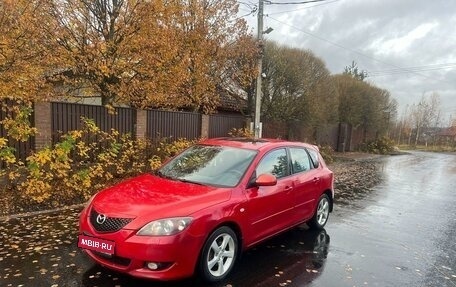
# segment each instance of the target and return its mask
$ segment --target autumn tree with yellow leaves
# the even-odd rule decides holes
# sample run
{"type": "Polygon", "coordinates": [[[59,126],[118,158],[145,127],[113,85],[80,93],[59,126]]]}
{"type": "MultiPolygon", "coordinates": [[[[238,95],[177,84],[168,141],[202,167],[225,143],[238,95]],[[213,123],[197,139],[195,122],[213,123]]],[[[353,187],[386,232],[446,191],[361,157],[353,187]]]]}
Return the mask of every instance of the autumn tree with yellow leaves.
{"type": "MultiPolygon", "coordinates": [[[[48,99],[53,87],[46,81],[46,73],[53,68],[48,61],[51,55],[50,44],[43,35],[39,25],[47,19],[42,9],[43,0],[1,0],[0,5],[0,109],[7,117],[1,119],[0,123],[7,132],[7,138],[0,138],[4,145],[8,144],[9,150],[14,151],[12,147],[18,142],[24,142],[36,133],[36,129],[31,127],[29,118],[32,112],[32,102],[48,99]]],[[[0,153],[6,149],[0,148],[0,153]]]]}
{"type": "Polygon", "coordinates": [[[40,23],[45,20],[41,12],[41,7],[42,1],[26,0],[2,0],[0,3],[0,99],[9,98],[24,100],[30,99],[39,100],[46,97],[48,93],[45,83],[45,74],[50,67],[47,60],[49,56],[48,44],[41,33],[40,27],[40,23]]]}
{"type": "Polygon", "coordinates": [[[12,142],[25,141],[37,131],[30,125],[31,103],[43,100],[54,100],[63,97],[101,97],[103,105],[110,107],[121,104],[141,108],[185,109],[207,113],[213,112],[217,106],[220,92],[228,87],[247,90],[257,75],[256,63],[258,52],[257,43],[247,31],[246,22],[237,16],[238,3],[234,0],[49,0],[0,0],[0,103],[9,108],[14,100],[18,103],[0,124],[8,131],[7,137],[0,137],[0,163],[7,168],[0,169],[0,180],[5,183],[0,190],[11,192],[13,199],[23,196],[37,202],[64,202],[76,196],[89,196],[88,192],[99,189],[112,179],[131,175],[149,168],[155,168],[162,160],[159,151],[168,157],[188,144],[184,141],[158,147],[149,164],[142,161],[150,156],[144,142],[134,140],[125,135],[119,140],[117,132],[103,133],[89,125],[86,132],[106,140],[101,150],[95,143],[82,141],[89,135],[83,135],[83,131],[72,131],[62,137],[59,143],[33,153],[24,160],[16,157],[12,142]]]}
{"type": "MultiPolygon", "coordinates": [[[[54,69],[48,71],[48,80],[62,87],[56,90],[67,95],[101,96],[103,105],[125,104],[137,107],[155,107],[172,109],[185,108],[209,113],[214,110],[218,101],[217,87],[225,80],[226,70],[231,69],[235,59],[250,58],[256,50],[256,45],[253,41],[247,49],[233,51],[233,47],[248,37],[246,23],[237,17],[238,2],[231,0],[218,1],[198,0],[193,1],[119,0],[47,0],[43,6],[47,21],[41,24],[42,33],[49,43],[54,45],[53,51],[54,57],[47,61],[53,63],[54,69]]],[[[255,78],[256,71],[238,65],[237,70],[247,74],[241,77],[255,78]]]]}
{"type": "Polygon", "coordinates": [[[209,112],[215,109],[218,97],[218,88],[235,83],[241,87],[246,84],[244,78],[248,78],[248,82],[254,78],[257,72],[255,67],[258,52],[256,42],[248,41],[247,28],[245,21],[237,17],[238,2],[234,0],[218,1],[173,1],[179,12],[175,15],[173,23],[180,34],[180,54],[184,61],[185,76],[180,88],[180,93],[193,110],[197,110],[200,105],[203,112],[209,112]]]}

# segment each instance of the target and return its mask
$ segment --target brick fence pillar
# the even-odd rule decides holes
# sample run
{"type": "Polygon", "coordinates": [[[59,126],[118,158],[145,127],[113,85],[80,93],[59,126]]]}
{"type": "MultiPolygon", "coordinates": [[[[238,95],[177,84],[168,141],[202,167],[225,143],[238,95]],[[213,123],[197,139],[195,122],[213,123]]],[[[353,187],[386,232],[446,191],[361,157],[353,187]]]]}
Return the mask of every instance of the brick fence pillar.
{"type": "Polygon", "coordinates": [[[202,114],[201,129],[201,137],[204,138],[208,138],[209,136],[209,124],[210,116],[205,114],[202,114]]]}
{"type": "Polygon", "coordinates": [[[37,130],[37,134],[35,136],[35,150],[39,150],[48,146],[52,145],[52,126],[51,122],[52,114],[52,108],[50,102],[38,102],[34,104],[34,120],[35,126],[37,130]]]}
{"type": "Polygon", "coordinates": [[[136,131],[135,131],[137,140],[138,139],[143,139],[147,138],[147,111],[138,109],[137,111],[136,109],[136,131]]]}

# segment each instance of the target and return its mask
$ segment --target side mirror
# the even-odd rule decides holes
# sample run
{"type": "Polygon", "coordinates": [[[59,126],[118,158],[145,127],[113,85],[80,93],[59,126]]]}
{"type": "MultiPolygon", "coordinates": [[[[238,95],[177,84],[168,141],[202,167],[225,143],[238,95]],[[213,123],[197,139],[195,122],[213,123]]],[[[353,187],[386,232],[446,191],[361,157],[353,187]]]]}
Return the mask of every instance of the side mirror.
{"type": "Polygon", "coordinates": [[[277,179],[274,175],[266,173],[267,174],[263,174],[259,175],[255,181],[255,185],[258,186],[273,186],[277,184],[277,179]]]}

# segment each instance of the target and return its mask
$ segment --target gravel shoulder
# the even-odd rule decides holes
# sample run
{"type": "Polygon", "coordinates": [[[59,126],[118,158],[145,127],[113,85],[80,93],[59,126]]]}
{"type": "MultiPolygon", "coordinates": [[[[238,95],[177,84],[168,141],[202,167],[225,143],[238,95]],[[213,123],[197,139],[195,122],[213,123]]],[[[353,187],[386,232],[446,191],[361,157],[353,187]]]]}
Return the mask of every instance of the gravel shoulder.
{"type": "Polygon", "coordinates": [[[380,166],[380,159],[385,156],[360,153],[336,154],[336,161],[330,164],[329,167],[334,173],[335,203],[349,203],[352,199],[361,198],[371,191],[372,187],[378,184],[382,180],[379,168],[380,166]]]}

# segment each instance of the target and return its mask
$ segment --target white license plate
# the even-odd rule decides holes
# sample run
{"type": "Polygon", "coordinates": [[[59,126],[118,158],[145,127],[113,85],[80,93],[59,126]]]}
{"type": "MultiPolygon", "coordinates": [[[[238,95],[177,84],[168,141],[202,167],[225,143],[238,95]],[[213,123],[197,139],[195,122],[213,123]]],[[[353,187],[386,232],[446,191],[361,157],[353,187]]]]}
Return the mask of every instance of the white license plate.
{"type": "Polygon", "coordinates": [[[79,235],[78,238],[78,247],[83,249],[87,249],[100,252],[106,254],[110,255],[114,254],[115,245],[115,241],[106,240],[94,237],[83,235],[79,235]]]}

